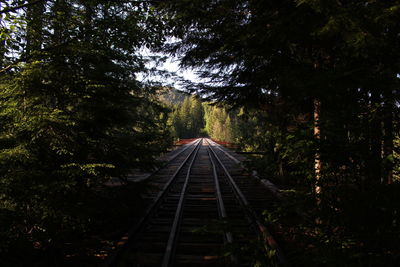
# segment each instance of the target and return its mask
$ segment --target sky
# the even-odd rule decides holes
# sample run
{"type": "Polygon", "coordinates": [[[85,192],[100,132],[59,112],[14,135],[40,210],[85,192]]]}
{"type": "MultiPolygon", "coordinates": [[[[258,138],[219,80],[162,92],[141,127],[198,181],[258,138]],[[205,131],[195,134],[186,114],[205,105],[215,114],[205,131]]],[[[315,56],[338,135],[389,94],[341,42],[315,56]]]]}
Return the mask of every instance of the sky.
{"type": "Polygon", "coordinates": [[[155,53],[146,48],[142,48],[139,53],[145,57],[157,56],[166,57],[165,62],[160,64],[155,63],[155,61],[151,61],[145,65],[148,68],[155,68],[161,71],[167,71],[171,73],[175,73],[175,75],[170,75],[170,77],[159,75],[154,75],[147,77],[139,73],[137,77],[139,81],[148,80],[159,82],[165,86],[171,86],[179,90],[184,90],[183,86],[179,81],[180,78],[195,82],[199,82],[200,78],[196,74],[194,70],[188,69],[183,69],[179,67],[179,63],[180,63],[178,58],[171,57],[164,54],[159,53],[155,53]]]}
{"type": "Polygon", "coordinates": [[[184,78],[184,79],[192,81],[197,82],[200,80],[199,78],[193,70],[189,69],[180,69],[179,66],[179,60],[175,58],[168,58],[163,67],[166,70],[173,72],[175,72],[184,78]]]}

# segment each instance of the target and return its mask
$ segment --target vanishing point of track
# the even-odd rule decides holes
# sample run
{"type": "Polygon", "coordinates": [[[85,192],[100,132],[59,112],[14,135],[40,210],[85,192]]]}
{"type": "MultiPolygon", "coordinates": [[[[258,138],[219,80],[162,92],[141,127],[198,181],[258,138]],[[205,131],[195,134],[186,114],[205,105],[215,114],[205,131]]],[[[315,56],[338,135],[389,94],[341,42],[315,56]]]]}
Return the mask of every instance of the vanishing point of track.
{"type": "Polygon", "coordinates": [[[151,176],[150,180],[155,189],[149,196],[153,201],[141,221],[121,240],[120,245],[108,261],[108,266],[160,266],[164,267],[171,266],[252,266],[254,259],[251,248],[264,246],[266,250],[275,251],[275,256],[270,259],[280,265],[286,265],[282,252],[267,229],[259,218],[259,213],[268,208],[268,204],[273,201],[274,197],[258,180],[244,173],[238,161],[229,154],[217,144],[208,139],[198,139],[176,153],[165,166],[151,176]]]}

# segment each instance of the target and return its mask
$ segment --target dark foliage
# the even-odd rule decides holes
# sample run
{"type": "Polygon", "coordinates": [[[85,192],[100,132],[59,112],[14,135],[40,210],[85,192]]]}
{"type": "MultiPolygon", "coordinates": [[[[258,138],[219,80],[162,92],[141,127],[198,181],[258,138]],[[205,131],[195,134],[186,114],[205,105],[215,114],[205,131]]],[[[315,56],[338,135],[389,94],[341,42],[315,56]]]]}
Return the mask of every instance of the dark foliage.
{"type": "MultiPolygon", "coordinates": [[[[175,41],[163,47],[172,54],[180,56],[183,66],[195,69],[204,80],[191,88],[218,102],[229,102],[233,107],[244,108],[240,120],[236,127],[237,137],[243,149],[266,152],[255,161],[258,169],[263,175],[288,188],[295,188],[307,194],[316,206],[310,217],[336,226],[356,235],[370,235],[371,240],[376,239],[389,244],[373,257],[375,264],[386,255],[388,264],[392,264],[396,259],[392,248],[393,236],[378,230],[377,221],[359,214],[359,218],[366,218],[366,228],[353,229],[350,225],[358,220],[349,214],[351,210],[371,210],[376,216],[383,205],[389,207],[391,203],[382,200],[386,198],[396,202],[393,192],[400,192],[393,182],[399,179],[396,173],[399,107],[400,38],[399,1],[329,1],[299,0],[294,1],[222,0],[210,1],[165,1],[162,6],[170,16],[169,26],[173,35],[177,37],[175,41]],[[342,221],[332,220],[337,215],[342,221]],[[319,214],[320,208],[326,215],[319,214]]],[[[365,240],[357,243],[354,250],[348,249],[349,255],[357,256],[357,248],[363,256],[369,253],[371,248],[365,240]]],[[[323,250],[320,242],[312,248],[302,247],[315,257],[337,246],[326,242],[327,250],[323,250]]],[[[318,231],[323,235],[328,235],[330,230],[319,225],[310,225],[309,232],[318,231]]],[[[398,208],[393,206],[392,215],[381,221],[388,224],[397,218],[398,208]]],[[[317,266],[324,263],[323,255],[314,263],[310,255],[305,266],[317,266]]],[[[338,253],[336,266],[346,261],[338,253]]],[[[338,235],[338,243],[345,241],[347,237],[338,235]]],[[[355,260],[354,264],[362,266],[367,262],[355,260]]],[[[296,240],[295,246],[302,246],[302,240],[296,240]]]]}
{"type": "Polygon", "coordinates": [[[138,2],[58,0],[54,1],[6,1],[7,10],[18,7],[17,11],[5,11],[1,35],[4,53],[0,55],[2,60],[0,83],[0,208],[1,234],[0,253],[2,259],[18,248],[29,255],[39,251],[50,252],[88,232],[95,226],[96,215],[92,211],[101,209],[103,198],[95,195],[108,191],[101,189],[109,178],[125,178],[132,169],[152,169],[156,156],[170,144],[171,139],[166,127],[167,110],[157,102],[150,87],[137,81],[134,75],[145,70],[145,59],[136,53],[142,45],[155,46],[163,41],[162,30],[155,34],[152,29],[162,25],[146,2],[138,2]]]}

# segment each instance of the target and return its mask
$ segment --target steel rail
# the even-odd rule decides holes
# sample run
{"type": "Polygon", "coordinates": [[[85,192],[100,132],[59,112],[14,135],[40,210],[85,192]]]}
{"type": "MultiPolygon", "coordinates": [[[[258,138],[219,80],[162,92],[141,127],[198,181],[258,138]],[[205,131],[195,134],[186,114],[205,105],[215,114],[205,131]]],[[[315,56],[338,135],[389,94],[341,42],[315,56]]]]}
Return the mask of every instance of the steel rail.
{"type": "Polygon", "coordinates": [[[149,179],[151,177],[155,175],[162,169],[165,167],[174,160],[180,155],[184,152],[190,148],[188,147],[190,147],[198,142],[198,139],[187,144],[186,147],[185,147],[179,151],[165,162],[155,170],[149,175],[144,179],[149,179]]]}
{"type": "MultiPolygon", "coordinates": [[[[162,267],[166,267],[170,266],[172,257],[176,246],[176,242],[179,229],[181,222],[182,216],[182,212],[185,198],[187,189],[189,183],[191,171],[193,164],[198,154],[200,147],[201,146],[197,146],[195,150],[194,155],[189,164],[189,167],[185,178],[184,185],[181,192],[180,197],[176,211],[173,223],[170,234],[168,240],[166,248],[162,262],[162,267]]],[[[201,138],[199,143],[202,143],[203,138],[201,138]]]]}
{"type": "MultiPolygon", "coordinates": [[[[265,247],[267,251],[269,246],[276,251],[276,255],[279,265],[285,266],[289,266],[289,265],[283,254],[282,250],[277,243],[271,234],[259,218],[259,216],[251,209],[248,201],[230,174],[226,167],[218,156],[214,150],[210,144],[210,150],[216,159],[226,175],[228,179],[239,199],[243,205],[248,214],[248,215],[260,232],[263,234],[264,240],[268,246],[267,246],[265,247]]],[[[206,139],[207,144],[211,143],[206,139]]]]}
{"type": "MultiPolygon", "coordinates": [[[[277,186],[267,179],[262,179],[262,178],[258,176],[257,172],[253,170],[252,175],[252,176],[260,181],[274,196],[281,200],[283,197],[281,193],[280,194],[280,190],[277,186]]],[[[212,143],[215,144],[215,148],[216,147],[237,164],[238,164],[242,167],[245,168],[244,164],[239,160],[227,152],[225,149],[221,148],[221,145],[220,145],[215,142],[211,140],[212,143]]]]}
{"type": "MultiPolygon", "coordinates": [[[[216,189],[216,193],[218,206],[218,212],[221,219],[225,219],[228,217],[226,211],[221,191],[217,172],[216,167],[216,165],[212,157],[210,150],[210,145],[208,142],[208,147],[207,151],[210,158],[210,161],[212,165],[214,181],[216,189]]],[[[233,237],[231,232],[224,232],[225,236],[225,239],[228,244],[232,244],[233,242],[233,237]]],[[[235,264],[237,264],[237,259],[233,254],[231,257],[231,261],[235,264]]]]}
{"type": "MultiPolygon", "coordinates": [[[[126,247],[127,243],[136,235],[140,229],[142,229],[145,223],[158,206],[168,190],[171,186],[178,174],[182,169],[189,159],[193,154],[200,146],[202,139],[193,144],[194,148],[179,166],[160,192],[158,194],[154,200],[145,211],[144,215],[129,232],[125,234],[117,244],[117,247],[113,254],[109,257],[104,266],[113,266],[118,259],[120,255],[126,247]]],[[[168,163],[174,160],[177,156],[176,154],[168,163]]],[[[185,152],[191,145],[184,149],[185,152]]],[[[183,150],[177,154],[183,153],[183,150]]]]}
{"type": "MultiPolygon", "coordinates": [[[[240,161],[236,158],[221,148],[220,148],[219,144],[218,146],[215,146],[227,156],[231,159],[237,164],[241,164],[242,165],[241,161],[240,161]]],[[[210,140],[213,144],[217,144],[217,143],[210,139],[210,140]]],[[[208,140],[206,141],[210,143],[208,140]]]]}
{"type": "MultiPolygon", "coordinates": [[[[165,165],[164,163],[164,166],[171,162],[172,161],[180,155],[189,148],[192,144],[192,143],[195,144],[195,143],[200,141],[197,140],[189,143],[188,144],[188,145],[180,151],[171,157],[165,165]]],[[[159,169],[160,170],[162,167],[159,168],[159,169]]]]}

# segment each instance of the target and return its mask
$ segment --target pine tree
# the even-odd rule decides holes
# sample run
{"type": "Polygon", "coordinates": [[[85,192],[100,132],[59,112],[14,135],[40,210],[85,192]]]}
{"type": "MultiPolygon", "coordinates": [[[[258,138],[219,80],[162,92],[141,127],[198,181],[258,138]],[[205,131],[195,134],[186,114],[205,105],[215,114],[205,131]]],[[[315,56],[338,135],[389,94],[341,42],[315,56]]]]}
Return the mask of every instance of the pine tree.
{"type": "MultiPolygon", "coordinates": [[[[387,89],[395,91],[397,81],[399,50],[395,48],[398,41],[399,20],[395,20],[400,6],[399,1],[386,2],[334,1],[327,3],[323,1],[197,1],[189,5],[182,1],[165,1],[166,10],[173,14],[171,28],[180,41],[165,46],[171,53],[180,54],[184,66],[198,68],[202,75],[208,82],[198,86],[198,90],[204,93],[215,101],[228,101],[233,105],[274,112],[272,108],[274,102],[282,101],[295,112],[294,117],[307,113],[310,125],[314,125],[318,133],[310,146],[314,149],[317,165],[315,179],[338,169],[342,162],[333,144],[341,141],[342,153],[347,159],[346,165],[353,166],[354,159],[357,158],[357,166],[364,170],[358,173],[374,183],[389,181],[390,165],[383,167],[382,150],[380,145],[384,138],[387,145],[384,154],[391,155],[391,129],[389,121],[386,121],[388,135],[382,135],[383,118],[380,105],[384,102],[398,102],[398,93],[390,94],[387,89]],[[358,142],[363,142],[370,148],[362,153],[363,147],[355,152],[353,142],[358,135],[358,142]],[[345,109],[339,122],[333,114],[341,108],[345,109]],[[338,129],[351,129],[346,136],[352,135],[351,142],[345,138],[345,130],[339,133],[338,129]],[[362,111],[377,114],[368,119],[362,111]],[[314,114],[318,113],[318,121],[310,121],[314,114]],[[356,112],[365,121],[355,120],[356,112]],[[389,168],[383,171],[386,177],[382,179],[382,169],[389,168]],[[349,107],[344,107],[341,103],[347,103],[349,107]],[[391,99],[383,100],[384,95],[391,99]],[[315,105],[321,108],[314,110],[315,105]]],[[[282,123],[278,122],[276,129],[280,131],[282,123]]],[[[282,135],[291,136],[284,129],[282,135]]],[[[310,130],[308,137],[314,133],[310,130]]]]}
{"type": "MultiPolygon", "coordinates": [[[[148,3],[57,0],[53,1],[20,1],[16,4],[26,5],[26,13],[21,7],[15,16],[26,21],[25,34],[13,51],[15,64],[2,73],[0,88],[0,115],[2,119],[0,137],[2,145],[0,153],[0,220],[11,222],[4,229],[0,251],[19,241],[38,242],[42,248],[53,246],[74,231],[84,230],[90,221],[89,215],[80,211],[80,206],[84,205],[88,195],[93,193],[111,177],[125,178],[132,168],[151,168],[154,163],[154,157],[168,145],[169,139],[166,127],[166,116],[160,116],[167,111],[150,97],[151,93],[135,79],[134,73],[144,70],[144,60],[135,52],[143,45],[153,46],[160,43],[164,37],[160,34],[154,34],[150,29],[159,23],[148,3]]],[[[10,22],[7,26],[11,29],[18,26],[10,22]]]]}

